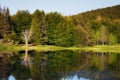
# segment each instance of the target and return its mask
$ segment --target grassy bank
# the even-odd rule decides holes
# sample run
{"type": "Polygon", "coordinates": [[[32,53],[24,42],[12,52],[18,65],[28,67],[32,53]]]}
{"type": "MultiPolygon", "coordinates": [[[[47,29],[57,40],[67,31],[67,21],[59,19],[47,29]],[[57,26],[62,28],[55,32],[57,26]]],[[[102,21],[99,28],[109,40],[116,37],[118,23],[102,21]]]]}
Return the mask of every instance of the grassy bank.
{"type": "Polygon", "coordinates": [[[98,46],[86,47],[61,47],[57,46],[43,45],[40,45],[36,46],[28,46],[30,47],[22,46],[0,46],[0,51],[16,51],[28,49],[29,50],[43,51],[50,51],[63,50],[74,50],[72,51],[77,50],[89,51],[98,52],[120,52],[120,45],[108,46],[104,45],[106,46],[96,45],[98,46]]]}
{"type": "Polygon", "coordinates": [[[36,46],[28,46],[30,47],[23,46],[0,46],[1,47],[0,50],[1,51],[6,51],[4,50],[9,51],[18,51],[27,49],[30,50],[43,51],[53,51],[66,49],[63,47],[56,46],[42,45],[38,45],[36,46]]]}
{"type": "Polygon", "coordinates": [[[72,50],[80,50],[87,51],[100,52],[120,52],[120,45],[109,46],[105,45],[104,46],[100,45],[95,45],[97,46],[87,47],[70,47],[65,49],[72,50]]]}

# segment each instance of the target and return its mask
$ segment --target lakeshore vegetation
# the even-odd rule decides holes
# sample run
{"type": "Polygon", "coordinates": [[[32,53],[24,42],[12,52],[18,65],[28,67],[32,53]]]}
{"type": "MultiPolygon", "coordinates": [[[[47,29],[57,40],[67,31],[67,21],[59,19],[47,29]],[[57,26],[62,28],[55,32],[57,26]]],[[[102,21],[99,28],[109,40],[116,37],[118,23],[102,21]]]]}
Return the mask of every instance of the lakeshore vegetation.
{"type": "Polygon", "coordinates": [[[112,46],[104,45],[105,46],[101,45],[94,46],[80,47],[73,46],[71,47],[62,47],[58,46],[44,45],[30,46],[29,47],[23,46],[17,46],[19,45],[15,46],[16,45],[12,46],[2,46],[4,45],[0,46],[0,52],[6,52],[4,51],[11,52],[20,51],[24,50],[22,51],[26,50],[35,51],[41,52],[39,51],[60,51],[64,50],[79,51],[83,51],[88,52],[86,51],[99,52],[115,52],[120,53],[120,45],[116,45],[112,46]]]}
{"type": "Polygon", "coordinates": [[[78,47],[90,50],[93,49],[97,50],[98,47],[94,47],[96,45],[103,45],[102,47],[99,47],[101,51],[101,49],[107,49],[106,52],[109,48],[109,50],[113,48],[118,51],[119,46],[113,47],[113,45],[120,44],[120,5],[115,6],[111,7],[95,10],[86,12],[74,15],[66,16],[59,14],[61,13],[55,12],[45,13],[44,11],[38,10],[34,11],[34,13],[30,14],[28,10],[19,10],[16,14],[12,15],[10,15],[10,13],[9,8],[5,8],[0,7],[0,49],[2,49],[6,48],[5,46],[11,47],[14,49],[22,49],[23,47],[19,45],[26,43],[26,45],[29,46],[28,43],[32,45],[29,49],[42,49],[44,48],[46,50],[52,49],[50,50],[57,49],[71,49],[75,50],[78,47]],[[85,48],[85,46],[89,46],[89,47],[85,48]],[[45,45],[43,46],[38,46],[40,45],[45,45]],[[50,45],[51,46],[46,46],[46,45],[50,45]],[[107,47],[103,46],[106,45],[107,45],[107,47]],[[71,46],[75,46],[75,47],[71,47],[71,46]],[[61,46],[59,47],[56,46],[61,46]],[[90,46],[94,46],[92,47],[91,47],[90,46]]]}

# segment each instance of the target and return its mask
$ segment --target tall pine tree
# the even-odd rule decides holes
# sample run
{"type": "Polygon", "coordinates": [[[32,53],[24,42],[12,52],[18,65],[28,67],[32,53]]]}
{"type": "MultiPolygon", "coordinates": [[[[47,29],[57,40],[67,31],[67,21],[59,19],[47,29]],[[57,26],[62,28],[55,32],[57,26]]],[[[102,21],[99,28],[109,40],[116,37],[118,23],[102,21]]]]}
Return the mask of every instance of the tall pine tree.
{"type": "Polygon", "coordinates": [[[42,11],[36,10],[33,14],[32,23],[31,24],[30,31],[32,34],[32,38],[33,42],[40,44],[45,44],[47,41],[47,29],[45,23],[45,13],[42,11]]]}
{"type": "Polygon", "coordinates": [[[0,6],[0,38],[2,38],[6,40],[8,39],[8,35],[10,34],[10,16],[9,9],[4,7],[4,8],[3,10],[0,6]]]}

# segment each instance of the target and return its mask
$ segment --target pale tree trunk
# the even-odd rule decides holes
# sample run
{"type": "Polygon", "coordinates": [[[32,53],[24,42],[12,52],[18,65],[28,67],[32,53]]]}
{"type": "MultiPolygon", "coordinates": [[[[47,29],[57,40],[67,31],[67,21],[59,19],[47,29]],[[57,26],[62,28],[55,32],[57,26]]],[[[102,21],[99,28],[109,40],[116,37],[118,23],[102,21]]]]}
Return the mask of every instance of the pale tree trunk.
{"type": "Polygon", "coordinates": [[[24,61],[27,61],[29,57],[28,54],[28,50],[26,48],[25,52],[24,61]]]}
{"type": "Polygon", "coordinates": [[[23,32],[22,33],[24,37],[25,42],[25,46],[28,47],[28,41],[30,37],[29,35],[29,31],[27,30],[26,30],[23,32]]]}
{"type": "Polygon", "coordinates": [[[27,48],[28,46],[28,39],[26,35],[25,37],[25,44],[27,48]]]}
{"type": "Polygon", "coordinates": [[[25,55],[23,56],[22,65],[27,66],[25,67],[30,67],[32,65],[33,59],[33,58],[28,55],[28,49],[25,50],[25,55]]]}
{"type": "Polygon", "coordinates": [[[25,42],[26,49],[25,50],[25,54],[23,58],[22,65],[28,66],[29,67],[32,63],[32,59],[28,54],[28,41],[30,38],[30,34],[28,30],[26,30],[22,32],[25,42]]]}
{"type": "Polygon", "coordinates": [[[29,65],[29,61],[28,50],[26,48],[25,53],[25,54],[22,61],[22,65],[26,66],[27,68],[29,65]]]}

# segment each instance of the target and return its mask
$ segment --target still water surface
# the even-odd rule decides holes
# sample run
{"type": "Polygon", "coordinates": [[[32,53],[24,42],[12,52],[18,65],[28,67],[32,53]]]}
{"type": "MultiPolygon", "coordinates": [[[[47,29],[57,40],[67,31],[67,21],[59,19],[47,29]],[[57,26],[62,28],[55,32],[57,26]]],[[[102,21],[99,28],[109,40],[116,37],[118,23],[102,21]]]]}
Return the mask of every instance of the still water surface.
{"type": "Polygon", "coordinates": [[[25,50],[27,51],[13,52],[12,55],[10,51],[9,53],[5,52],[1,53],[0,58],[0,80],[120,80],[120,53],[96,53],[90,52],[72,51],[61,51],[45,52],[41,52],[29,51],[25,50]]]}

